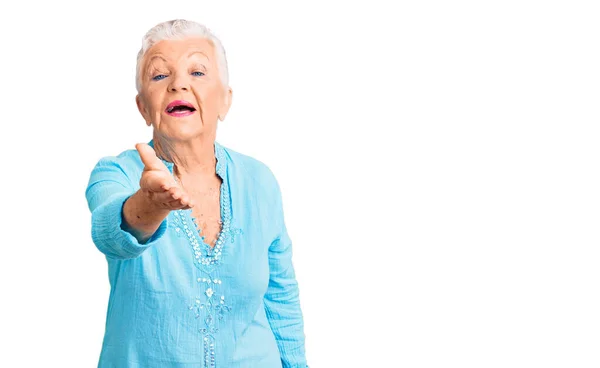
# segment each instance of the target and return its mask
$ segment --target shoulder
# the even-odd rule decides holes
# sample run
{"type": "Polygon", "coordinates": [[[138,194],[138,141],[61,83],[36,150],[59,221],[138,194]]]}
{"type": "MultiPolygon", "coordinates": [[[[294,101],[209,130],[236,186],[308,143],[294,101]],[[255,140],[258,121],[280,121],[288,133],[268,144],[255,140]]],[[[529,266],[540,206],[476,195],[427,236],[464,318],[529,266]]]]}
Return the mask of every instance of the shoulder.
{"type": "Polygon", "coordinates": [[[98,180],[107,179],[132,182],[132,178],[138,177],[143,169],[143,164],[136,149],[127,149],[115,155],[109,155],[99,158],[96,162],[91,171],[90,178],[90,183],[98,180]]]}
{"type": "Polygon", "coordinates": [[[253,182],[269,190],[278,189],[278,182],[274,172],[267,163],[250,155],[242,153],[227,147],[223,147],[229,159],[229,165],[233,166],[233,168],[241,171],[244,176],[253,182]]]}

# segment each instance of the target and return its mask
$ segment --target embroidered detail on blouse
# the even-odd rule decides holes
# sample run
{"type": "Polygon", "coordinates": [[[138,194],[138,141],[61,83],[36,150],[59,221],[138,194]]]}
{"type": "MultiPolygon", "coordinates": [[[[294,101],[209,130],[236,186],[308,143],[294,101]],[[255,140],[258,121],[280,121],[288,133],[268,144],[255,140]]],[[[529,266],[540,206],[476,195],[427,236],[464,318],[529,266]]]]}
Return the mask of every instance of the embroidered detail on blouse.
{"type": "Polygon", "coordinates": [[[226,313],[230,312],[231,308],[226,304],[224,295],[219,293],[217,289],[222,283],[222,279],[206,277],[196,279],[199,284],[203,284],[206,288],[203,295],[196,297],[194,303],[188,308],[195,313],[196,320],[204,316],[204,326],[197,330],[203,335],[204,357],[204,367],[216,367],[215,353],[216,349],[216,341],[213,335],[218,333],[219,329],[217,326],[215,318],[219,321],[223,320],[226,313]]]}
{"type": "Polygon", "coordinates": [[[199,329],[199,332],[206,334],[209,333],[217,333],[219,329],[215,324],[215,317],[220,321],[224,319],[226,313],[231,312],[231,307],[228,306],[225,301],[225,296],[217,291],[218,285],[222,285],[222,280],[216,278],[211,280],[210,278],[198,278],[198,283],[206,284],[206,288],[204,291],[204,296],[200,296],[196,297],[193,303],[189,307],[195,314],[196,319],[203,317],[203,311],[206,315],[204,322],[205,322],[205,327],[199,329]],[[218,294],[221,296],[216,296],[218,294]]]}
{"type": "Polygon", "coordinates": [[[232,244],[237,234],[243,234],[241,229],[232,227],[232,216],[228,181],[226,175],[224,151],[222,147],[215,143],[215,149],[217,160],[216,171],[222,180],[220,195],[221,230],[213,247],[205,243],[201,232],[195,223],[191,210],[181,210],[173,211],[173,225],[176,233],[180,236],[185,236],[191,246],[193,264],[204,275],[197,278],[200,293],[188,307],[194,314],[196,319],[203,318],[203,326],[197,330],[203,335],[204,367],[216,367],[216,341],[214,335],[219,331],[218,322],[223,321],[227,313],[231,312],[231,307],[226,302],[226,296],[219,291],[223,280],[212,275],[222,260],[223,248],[228,238],[232,244]]]}
{"type": "Polygon", "coordinates": [[[204,337],[204,366],[207,367],[215,367],[215,340],[213,336],[209,335],[208,335],[204,337]]]}
{"type": "Polygon", "coordinates": [[[183,226],[182,221],[180,218],[180,214],[177,212],[173,212],[174,216],[172,221],[173,221],[171,225],[174,229],[176,233],[179,237],[182,237],[185,233],[184,229],[183,231],[183,226]]]}

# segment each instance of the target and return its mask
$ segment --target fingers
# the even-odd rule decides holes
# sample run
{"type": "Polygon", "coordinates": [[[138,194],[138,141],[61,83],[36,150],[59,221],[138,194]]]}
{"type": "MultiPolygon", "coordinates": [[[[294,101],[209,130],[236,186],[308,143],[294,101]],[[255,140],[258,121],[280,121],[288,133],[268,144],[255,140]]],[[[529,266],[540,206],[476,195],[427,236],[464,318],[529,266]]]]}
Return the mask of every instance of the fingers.
{"type": "Polygon", "coordinates": [[[166,191],[160,192],[149,192],[150,199],[159,205],[164,208],[173,209],[184,209],[191,208],[195,205],[192,200],[180,187],[174,187],[166,191]]]}
{"type": "Polygon", "coordinates": [[[170,202],[167,204],[169,209],[173,210],[182,209],[188,209],[193,208],[193,205],[190,204],[183,200],[175,200],[171,202],[170,202]]]}
{"type": "Polygon", "coordinates": [[[143,171],[140,181],[140,187],[154,192],[163,192],[175,188],[179,187],[176,182],[174,178],[167,171],[161,171],[152,170],[148,171],[143,171]]]}
{"type": "Polygon", "coordinates": [[[171,201],[174,202],[178,202],[182,204],[180,205],[186,206],[190,204],[191,202],[191,198],[181,189],[177,187],[178,188],[173,188],[163,193],[166,197],[166,199],[171,201]]]}
{"type": "Polygon", "coordinates": [[[136,144],[136,148],[140,155],[140,157],[144,165],[146,170],[168,170],[164,164],[157,156],[153,148],[148,145],[149,144],[143,143],[136,144]]]}

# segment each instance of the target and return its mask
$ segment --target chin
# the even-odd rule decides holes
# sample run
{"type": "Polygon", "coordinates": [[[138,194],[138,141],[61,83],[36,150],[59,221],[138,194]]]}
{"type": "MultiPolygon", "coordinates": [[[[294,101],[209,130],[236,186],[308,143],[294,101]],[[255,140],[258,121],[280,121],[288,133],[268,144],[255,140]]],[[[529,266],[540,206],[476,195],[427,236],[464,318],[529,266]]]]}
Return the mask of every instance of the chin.
{"type": "Polygon", "coordinates": [[[206,131],[200,127],[196,126],[179,126],[177,127],[172,127],[169,131],[167,136],[174,140],[184,141],[192,139],[202,135],[206,131]]]}

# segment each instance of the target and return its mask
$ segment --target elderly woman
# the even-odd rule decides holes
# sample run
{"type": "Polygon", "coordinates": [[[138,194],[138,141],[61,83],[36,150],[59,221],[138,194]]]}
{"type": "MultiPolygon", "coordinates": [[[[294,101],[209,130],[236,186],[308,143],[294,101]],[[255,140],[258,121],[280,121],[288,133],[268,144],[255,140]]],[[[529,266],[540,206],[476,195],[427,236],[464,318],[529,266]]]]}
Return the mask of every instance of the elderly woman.
{"type": "Polygon", "coordinates": [[[137,61],[137,106],[147,125],[153,128],[153,138],[149,143],[100,160],[92,170],[86,194],[91,214],[93,243],[107,259],[111,290],[99,367],[137,368],[200,367],[247,368],[306,367],[303,320],[299,299],[299,291],[292,262],[292,244],[285,225],[280,187],[271,170],[260,161],[227,148],[216,141],[217,122],[224,119],[231,104],[232,91],[228,84],[227,62],[222,44],[203,25],[183,20],[160,23],[146,34],[137,61]]]}

